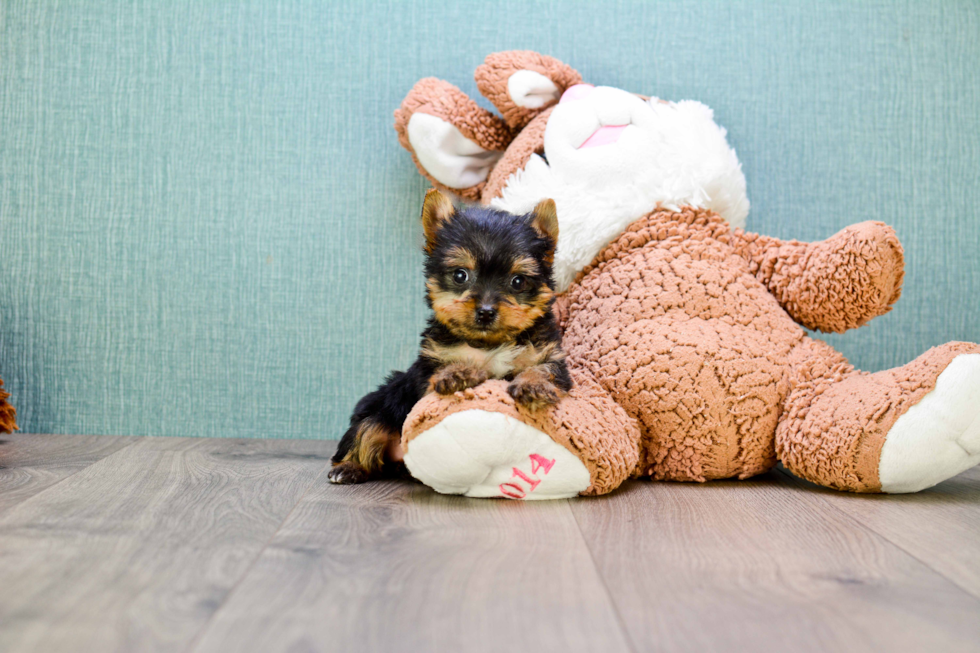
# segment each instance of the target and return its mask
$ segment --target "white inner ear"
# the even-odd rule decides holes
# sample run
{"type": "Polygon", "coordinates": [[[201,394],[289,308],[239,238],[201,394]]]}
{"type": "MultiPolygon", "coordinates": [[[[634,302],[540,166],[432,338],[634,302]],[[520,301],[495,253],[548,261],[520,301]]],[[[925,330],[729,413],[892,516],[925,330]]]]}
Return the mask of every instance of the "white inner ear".
{"type": "Polygon", "coordinates": [[[538,109],[559,99],[560,95],[559,89],[552,80],[541,74],[530,70],[520,70],[508,77],[508,92],[513,102],[518,106],[531,109],[538,109]]]}
{"type": "Polygon", "coordinates": [[[475,186],[487,178],[493,166],[504,153],[484,149],[464,136],[455,126],[435,116],[423,113],[416,113],[410,118],[407,129],[409,141],[419,161],[428,173],[438,181],[448,187],[463,189],[475,186]]]}

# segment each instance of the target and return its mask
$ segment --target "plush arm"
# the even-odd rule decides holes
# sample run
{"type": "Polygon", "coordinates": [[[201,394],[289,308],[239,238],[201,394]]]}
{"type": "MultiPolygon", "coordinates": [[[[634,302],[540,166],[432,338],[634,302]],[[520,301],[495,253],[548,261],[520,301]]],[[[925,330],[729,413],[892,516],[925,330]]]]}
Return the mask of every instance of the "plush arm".
{"type": "Polygon", "coordinates": [[[826,332],[841,332],[861,326],[873,318],[888,312],[900,296],[904,272],[903,250],[892,228],[880,222],[869,221],[849,226],[826,240],[812,243],[782,240],[736,230],[732,237],[732,243],[738,253],[749,262],[751,271],[769,290],[795,321],[808,328],[826,332]]]}

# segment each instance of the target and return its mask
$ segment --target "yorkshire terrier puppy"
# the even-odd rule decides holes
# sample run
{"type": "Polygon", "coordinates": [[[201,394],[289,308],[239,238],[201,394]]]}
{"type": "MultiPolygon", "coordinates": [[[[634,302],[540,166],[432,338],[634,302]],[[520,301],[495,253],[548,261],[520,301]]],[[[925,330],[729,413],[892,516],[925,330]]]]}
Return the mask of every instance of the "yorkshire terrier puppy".
{"type": "Polygon", "coordinates": [[[560,333],[551,309],[554,299],[552,265],[559,229],[554,201],[543,200],[530,214],[519,216],[483,207],[455,207],[449,198],[433,188],[427,193],[422,211],[427,299],[432,314],[422,335],[419,357],[406,372],[393,372],[379,388],[362,398],[354,409],[348,429],[339,444],[328,478],[333,483],[352,484],[394,474],[404,469],[400,440],[403,423],[416,402],[430,391],[447,395],[476,386],[490,378],[510,380],[508,391],[518,404],[532,411],[557,403],[573,386],[560,345],[560,333]]]}

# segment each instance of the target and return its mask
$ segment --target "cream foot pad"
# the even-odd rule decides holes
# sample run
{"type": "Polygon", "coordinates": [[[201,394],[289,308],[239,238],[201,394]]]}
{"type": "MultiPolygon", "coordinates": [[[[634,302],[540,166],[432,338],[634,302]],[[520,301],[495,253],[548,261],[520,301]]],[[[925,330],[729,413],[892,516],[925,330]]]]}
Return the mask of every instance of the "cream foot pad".
{"type": "Polygon", "coordinates": [[[883,445],[879,466],[879,475],[882,491],[889,493],[902,493],[915,492],[935,485],[980,463],[980,353],[957,356],[938,377],[935,388],[897,420],[890,430],[883,445]]]}
{"type": "Polygon", "coordinates": [[[408,443],[403,460],[414,477],[441,493],[487,498],[493,497],[530,500],[567,498],[576,496],[590,486],[590,475],[584,464],[570,452],[540,431],[514,418],[499,413],[473,409],[452,414],[408,443]]]}

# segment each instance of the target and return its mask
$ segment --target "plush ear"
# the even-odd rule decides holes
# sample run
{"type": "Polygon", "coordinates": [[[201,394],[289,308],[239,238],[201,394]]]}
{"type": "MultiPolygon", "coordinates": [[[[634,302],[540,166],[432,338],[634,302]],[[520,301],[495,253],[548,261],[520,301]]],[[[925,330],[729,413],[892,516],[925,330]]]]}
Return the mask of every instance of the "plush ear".
{"type": "Polygon", "coordinates": [[[468,96],[452,84],[435,78],[427,78],[417,82],[395,112],[395,126],[400,142],[411,154],[420,172],[437,187],[472,201],[478,201],[485,181],[494,165],[513,138],[513,133],[500,118],[480,107],[468,96]]]}
{"type": "Polygon", "coordinates": [[[540,235],[549,239],[556,245],[559,233],[559,228],[556,205],[553,199],[544,199],[539,202],[532,212],[532,226],[540,235]]]}
{"type": "Polygon", "coordinates": [[[426,242],[425,251],[431,253],[434,248],[436,237],[439,231],[452,217],[455,211],[452,201],[437,189],[430,189],[426,194],[422,211],[421,219],[426,242]]]}
{"type": "Polygon", "coordinates": [[[531,51],[506,51],[489,55],[474,74],[479,91],[496,106],[509,126],[514,129],[521,129],[542,110],[558,102],[562,94],[568,87],[581,83],[582,79],[579,73],[567,65],[554,58],[531,51]]]}

